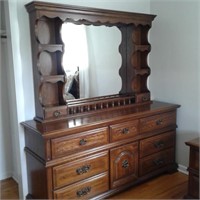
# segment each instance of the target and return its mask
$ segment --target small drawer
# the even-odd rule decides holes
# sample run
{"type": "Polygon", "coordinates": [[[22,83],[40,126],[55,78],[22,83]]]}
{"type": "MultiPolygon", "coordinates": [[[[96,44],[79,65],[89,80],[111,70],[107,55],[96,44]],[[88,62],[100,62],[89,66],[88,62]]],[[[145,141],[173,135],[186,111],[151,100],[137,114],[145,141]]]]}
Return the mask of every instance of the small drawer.
{"type": "Polygon", "coordinates": [[[173,148],[171,149],[165,150],[161,152],[151,155],[153,156],[148,156],[142,159],[140,159],[139,170],[139,175],[142,176],[150,172],[159,168],[161,168],[169,164],[174,162],[174,150],[173,148]]]}
{"type": "Polygon", "coordinates": [[[61,189],[54,191],[54,199],[88,199],[95,196],[107,191],[108,191],[109,187],[108,171],[98,175],[77,183],[71,185],[61,189]]]}
{"type": "Polygon", "coordinates": [[[106,151],[107,152],[103,152],[90,156],[68,163],[58,166],[54,167],[53,170],[53,182],[54,188],[57,188],[65,186],[76,182],[84,179],[101,173],[107,171],[109,167],[108,160],[108,152],[106,151]]]}
{"type": "Polygon", "coordinates": [[[52,148],[52,158],[56,158],[59,157],[73,153],[83,151],[92,148],[100,146],[108,143],[108,128],[106,127],[102,128],[101,128],[75,134],[67,136],[54,139],[51,140],[52,148]]]}
{"type": "Polygon", "coordinates": [[[131,121],[118,124],[114,125],[111,125],[110,128],[110,136],[111,142],[118,141],[123,139],[127,139],[135,136],[138,135],[138,131],[139,121],[137,120],[133,120],[135,121],[131,121]]]}
{"type": "Polygon", "coordinates": [[[160,151],[167,148],[172,147],[175,145],[175,132],[168,132],[157,136],[155,136],[145,139],[141,141],[140,142],[140,158],[160,151]]]}
{"type": "Polygon", "coordinates": [[[169,113],[165,113],[148,117],[140,119],[140,133],[142,133],[150,131],[155,130],[166,127],[172,125],[176,125],[176,112],[167,112],[169,113]]]}
{"type": "Polygon", "coordinates": [[[54,106],[56,107],[49,107],[48,109],[48,107],[44,109],[44,113],[45,119],[58,119],[64,117],[68,116],[67,115],[67,110],[66,106],[62,106],[58,107],[54,106]]]}
{"type": "Polygon", "coordinates": [[[189,160],[190,164],[189,163],[190,167],[191,168],[194,170],[199,171],[199,150],[198,150],[195,148],[190,148],[190,162],[189,160]]]}

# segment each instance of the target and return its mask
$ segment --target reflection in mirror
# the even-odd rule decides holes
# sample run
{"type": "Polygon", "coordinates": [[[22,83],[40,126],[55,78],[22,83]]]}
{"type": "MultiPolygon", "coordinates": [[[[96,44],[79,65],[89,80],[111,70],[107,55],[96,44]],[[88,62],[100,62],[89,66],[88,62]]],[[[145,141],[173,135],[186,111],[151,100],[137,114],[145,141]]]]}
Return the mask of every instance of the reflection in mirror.
{"type": "Polygon", "coordinates": [[[65,86],[65,99],[68,100],[69,99],[86,98],[102,96],[116,94],[118,94],[121,88],[121,79],[119,75],[119,70],[121,66],[121,56],[118,49],[121,42],[121,34],[118,28],[116,27],[95,26],[77,25],[67,22],[62,25],[61,34],[63,42],[65,47],[62,64],[66,74],[67,78],[67,82],[65,86]]]}

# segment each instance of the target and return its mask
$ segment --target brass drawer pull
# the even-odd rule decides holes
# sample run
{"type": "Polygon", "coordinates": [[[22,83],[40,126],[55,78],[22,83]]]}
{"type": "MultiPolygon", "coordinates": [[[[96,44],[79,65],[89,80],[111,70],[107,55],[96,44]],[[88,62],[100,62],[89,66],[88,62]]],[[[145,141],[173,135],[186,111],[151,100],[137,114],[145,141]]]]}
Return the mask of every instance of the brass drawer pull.
{"type": "Polygon", "coordinates": [[[56,118],[60,116],[61,114],[61,112],[57,110],[58,111],[55,111],[53,115],[55,116],[53,117],[57,117],[56,118]]]}
{"type": "Polygon", "coordinates": [[[89,186],[84,188],[80,190],[79,190],[76,192],[77,196],[77,197],[81,197],[88,194],[91,190],[91,187],[89,186]]]}
{"type": "Polygon", "coordinates": [[[90,170],[91,166],[90,165],[86,165],[81,167],[77,169],[76,168],[76,173],[79,175],[86,173],[90,170]]]}
{"type": "Polygon", "coordinates": [[[153,160],[153,162],[156,166],[160,166],[164,164],[165,163],[164,159],[160,158],[160,159],[153,160]]]}
{"type": "Polygon", "coordinates": [[[127,128],[125,128],[121,130],[121,133],[124,134],[128,134],[129,133],[129,129],[127,128]]]}
{"type": "Polygon", "coordinates": [[[122,163],[122,167],[124,168],[128,168],[129,167],[129,163],[128,160],[124,160],[122,163]]]}
{"type": "Polygon", "coordinates": [[[156,141],[158,142],[154,142],[154,147],[157,148],[163,148],[165,144],[163,141],[156,141]]]}
{"type": "Polygon", "coordinates": [[[163,120],[161,119],[156,121],[156,125],[162,125],[163,124],[163,120]]]}
{"type": "Polygon", "coordinates": [[[79,141],[79,145],[83,146],[84,145],[88,142],[86,141],[88,140],[82,139],[79,141]]]}
{"type": "Polygon", "coordinates": [[[148,99],[149,101],[149,97],[145,96],[143,96],[142,99],[143,102],[147,101],[148,99]]]}

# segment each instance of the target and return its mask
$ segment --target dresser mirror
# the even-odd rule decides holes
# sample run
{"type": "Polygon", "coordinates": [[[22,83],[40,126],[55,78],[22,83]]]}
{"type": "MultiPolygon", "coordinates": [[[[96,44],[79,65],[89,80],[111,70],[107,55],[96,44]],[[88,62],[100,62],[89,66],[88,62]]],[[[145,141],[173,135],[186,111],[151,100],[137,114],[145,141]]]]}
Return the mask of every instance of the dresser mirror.
{"type": "Polygon", "coordinates": [[[119,51],[119,46],[121,42],[121,34],[120,30],[116,27],[85,25],[78,25],[73,23],[67,22],[63,22],[61,29],[61,37],[64,44],[64,51],[62,61],[62,65],[64,69],[66,76],[66,80],[64,98],[65,96],[66,101],[74,99],[85,98],[90,98],[103,96],[107,95],[118,94],[121,88],[122,83],[119,74],[119,70],[122,64],[122,60],[119,51]]]}
{"type": "Polygon", "coordinates": [[[150,71],[147,60],[151,47],[148,41],[148,33],[155,15],[150,15],[90,8],[51,3],[47,3],[34,1],[26,5],[26,8],[29,13],[32,50],[33,72],[36,115],[35,120],[45,123],[45,122],[65,119],[72,116],[101,112],[107,110],[113,110],[129,108],[138,104],[150,104],[150,92],[147,86],[147,81],[150,71]],[[68,35],[71,30],[70,26],[73,26],[78,31],[72,31],[73,39],[68,35]],[[85,42],[81,41],[78,35],[85,36],[85,42]],[[73,41],[72,45],[66,44],[73,41]]]}

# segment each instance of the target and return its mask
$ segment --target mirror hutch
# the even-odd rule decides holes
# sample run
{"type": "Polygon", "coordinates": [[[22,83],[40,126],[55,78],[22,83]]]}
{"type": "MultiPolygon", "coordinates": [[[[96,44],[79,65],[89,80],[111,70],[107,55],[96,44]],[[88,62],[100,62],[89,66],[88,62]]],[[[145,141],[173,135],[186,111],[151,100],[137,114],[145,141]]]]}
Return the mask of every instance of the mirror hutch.
{"type": "MultiPolygon", "coordinates": [[[[28,184],[28,190],[27,199],[102,199],[110,196],[165,172],[176,172],[177,166],[175,159],[176,110],[180,105],[151,101],[150,92],[147,87],[147,80],[150,74],[150,69],[148,65],[148,57],[151,47],[148,41],[148,33],[155,15],[125,12],[65,5],[35,1],[27,4],[26,8],[29,14],[32,52],[32,59],[36,117],[31,120],[22,123],[25,130],[25,149],[27,162],[28,184]],[[78,94],[72,99],[65,98],[70,92],[65,90],[69,80],[62,63],[63,54],[68,45],[63,43],[60,31],[63,23],[72,23],[77,25],[117,27],[121,34],[121,42],[119,46],[119,52],[121,56],[121,66],[118,72],[121,79],[121,88],[118,94],[87,98],[79,98],[78,94]]],[[[108,76],[112,79],[112,73],[108,76]]]]}

